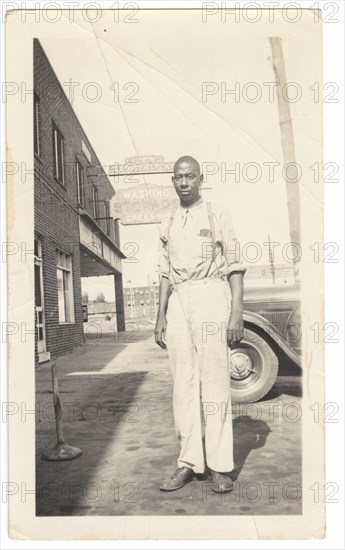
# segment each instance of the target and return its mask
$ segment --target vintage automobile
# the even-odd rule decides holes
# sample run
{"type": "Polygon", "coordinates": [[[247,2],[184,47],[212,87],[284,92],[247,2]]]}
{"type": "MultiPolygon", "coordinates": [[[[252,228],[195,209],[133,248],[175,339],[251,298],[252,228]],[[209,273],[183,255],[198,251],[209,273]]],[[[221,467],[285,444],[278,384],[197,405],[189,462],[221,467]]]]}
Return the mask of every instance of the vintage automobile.
{"type": "Polygon", "coordinates": [[[267,287],[244,288],[244,337],[239,346],[231,350],[230,356],[231,386],[232,400],[236,403],[248,403],[257,401],[265,396],[273,386],[284,362],[289,361],[297,367],[301,367],[301,317],[300,312],[299,283],[292,285],[274,285],[267,287]]]}

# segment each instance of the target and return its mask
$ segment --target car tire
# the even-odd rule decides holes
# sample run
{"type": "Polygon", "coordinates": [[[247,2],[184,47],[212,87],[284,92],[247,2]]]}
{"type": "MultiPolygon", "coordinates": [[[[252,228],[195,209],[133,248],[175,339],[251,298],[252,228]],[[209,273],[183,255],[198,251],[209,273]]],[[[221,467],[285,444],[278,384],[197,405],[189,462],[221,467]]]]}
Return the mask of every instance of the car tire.
{"type": "Polygon", "coordinates": [[[274,384],[277,378],[278,372],[278,358],[268,343],[252,329],[244,328],[244,337],[238,346],[230,351],[229,356],[231,395],[232,403],[250,403],[255,402],[262,398],[267,394],[274,384]]]}

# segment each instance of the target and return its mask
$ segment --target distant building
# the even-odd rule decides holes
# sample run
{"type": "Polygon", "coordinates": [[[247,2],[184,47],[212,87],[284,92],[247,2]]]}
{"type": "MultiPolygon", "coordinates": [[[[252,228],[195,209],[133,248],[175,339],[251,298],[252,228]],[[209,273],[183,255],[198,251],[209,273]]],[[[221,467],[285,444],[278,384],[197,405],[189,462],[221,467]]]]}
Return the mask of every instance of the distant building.
{"type": "MultiPolygon", "coordinates": [[[[124,305],[126,318],[152,317],[156,315],[159,302],[159,284],[150,286],[140,286],[130,287],[128,286],[124,288],[124,305]]],[[[266,280],[267,282],[272,281],[272,269],[270,265],[258,265],[256,266],[247,266],[247,271],[245,275],[245,280],[253,282],[266,280]]],[[[281,284],[284,280],[292,280],[294,276],[294,267],[287,264],[278,264],[274,266],[275,274],[275,279],[277,284],[281,284]]],[[[109,308],[115,307],[115,303],[108,303],[103,304],[95,304],[87,311],[97,313],[95,312],[109,313],[109,308]]]]}
{"type": "Polygon", "coordinates": [[[146,286],[128,287],[124,288],[124,300],[125,314],[127,319],[130,319],[144,317],[149,317],[154,318],[157,312],[159,300],[159,285],[146,286]]]}
{"type": "Polygon", "coordinates": [[[252,265],[246,266],[247,270],[245,276],[245,280],[258,280],[269,279],[273,280],[272,271],[274,269],[274,277],[277,282],[284,280],[294,279],[294,268],[293,264],[274,264],[272,265],[252,265]]]}
{"type": "MultiPolygon", "coordinates": [[[[123,289],[124,309],[126,319],[153,317],[156,315],[159,301],[159,285],[146,286],[128,287],[123,289]]],[[[108,315],[113,318],[116,314],[116,303],[107,301],[101,302],[94,300],[88,300],[87,307],[89,319],[93,316],[104,316],[108,315]]]]}
{"type": "Polygon", "coordinates": [[[110,202],[115,192],[96,155],[38,40],[34,39],[34,157],[35,275],[36,360],[42,362],[70,351],[84,341],[81,282],[81,277],[108,275],[114,276],[116,304],[117,330],[125,330],[122,278],[122,261],[125,257],[119,246],[119,227],[112,217],[110,211],[110,202]]]}
{"type": "MultiPolygon", "coordinates": [[[[132,287],[128,286],[123,289],[124,310],[126,319],[136,319],[148,317],[152,319],[156,317],[159,301],[159,284],[148,286],[136,286],[132,287]]],[[[266,286],[272,283],[271,265],[258,265],[256,266],[247,266],[247,271],[245,275],[245,279],[253,283],[266,281],[266,286]]],[[[87,305],[89,318],[93,316],[104,316],[116,317],[116,303],[107,301],[101,302],[94,300],[89,300],[87,305]]],[[[293,266],[286,264],[278,264],[274,266],[276,284],[282,284],[285,280],[289,281],[293,280],[294,274],[293,266]]]]}
{"type": "Polygon", "coordinates": [[[116,313],[116,303],[114,302],[106,302],[108,301],[101,302],[93,301],[89,301],[87,305],[88,318],[89,317],[93,315],[98,316],[110,315],[112,318],[116,313]]]}

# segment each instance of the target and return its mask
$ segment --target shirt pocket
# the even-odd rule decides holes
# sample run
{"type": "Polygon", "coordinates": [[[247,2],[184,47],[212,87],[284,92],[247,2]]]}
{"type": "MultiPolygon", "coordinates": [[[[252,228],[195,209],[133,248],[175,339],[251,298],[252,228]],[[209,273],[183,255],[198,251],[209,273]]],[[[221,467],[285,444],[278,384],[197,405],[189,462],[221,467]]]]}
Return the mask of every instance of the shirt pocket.
{"type": "Polygon", "coordinates": [[[210,260],[213,254],[214,248],[212,238],[212,232],[208,229],[201,229],[198,234],[196,238],[196,254],[199,261],[205,262],[210,260]]]}

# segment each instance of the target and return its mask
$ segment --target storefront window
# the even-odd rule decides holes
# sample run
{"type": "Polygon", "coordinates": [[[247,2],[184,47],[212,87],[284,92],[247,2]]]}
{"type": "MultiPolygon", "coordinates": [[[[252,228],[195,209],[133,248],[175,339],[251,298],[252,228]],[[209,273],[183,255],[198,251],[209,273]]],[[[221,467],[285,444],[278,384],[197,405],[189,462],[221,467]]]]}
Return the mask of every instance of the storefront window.
{"type": "Polygon", "coordinates": [[[58,251],[57,252],[57,280],[58,300],[59,322],[62,323],[74,322],[74,305],[73,290],[72,267],[72,260],[71,255],[58,251]]]}

